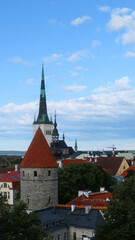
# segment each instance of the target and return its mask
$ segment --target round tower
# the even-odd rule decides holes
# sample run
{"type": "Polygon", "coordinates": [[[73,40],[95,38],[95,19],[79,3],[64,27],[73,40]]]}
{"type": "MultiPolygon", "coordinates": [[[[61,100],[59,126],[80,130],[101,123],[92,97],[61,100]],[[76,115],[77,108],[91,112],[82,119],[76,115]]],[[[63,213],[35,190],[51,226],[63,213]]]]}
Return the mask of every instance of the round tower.
{"type": "Polygon", "coordinates": [[[57,171],[58,165],[52,153],[42,132],[40,128],[36,131],[36,132],[32,141],[28,149],[20,166],[21,184],[21,200],[22,200],[28,205],[28,209],[33,211],[45,208],[50,206],[54,206],[58,204],[58,176],[57,171]]]}

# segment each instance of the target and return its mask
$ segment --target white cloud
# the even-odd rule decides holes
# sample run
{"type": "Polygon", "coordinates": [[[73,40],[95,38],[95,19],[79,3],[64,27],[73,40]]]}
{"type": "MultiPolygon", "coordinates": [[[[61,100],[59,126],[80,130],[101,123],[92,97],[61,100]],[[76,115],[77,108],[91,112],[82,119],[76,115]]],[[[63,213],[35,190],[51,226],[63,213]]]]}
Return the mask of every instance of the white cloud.
{"type": "Polygon", "coordinates": [[[92,46],[95,47],[96,46],[100,46],[101,45],[101,41],[97,40],[93,40],[92,42],[92,46]]]}
{"type": "Polygon", "coordinates": [[[89,16],[81,16],[83,17],[79,17],[71,21],[71,25],[75,26],[79,26],[77,25],[84,23],[86,21],[91,19],[91,17],[89,16]]]}
{"type": "Polygon", "coordinates": [[[29,79],[25,82],[29,85],[32,85],[34,83],[34,79],[32,78],[29,79]]]}
{"type": "Polygon", "coordinates": [[[87,88],[85,87],[87,86],[82,85],[78,85],[74,84],[74,85],[64,87],[63,86],[64,90],[71,92],[79,92],[87,88]]]}
{"type": "Polygon", "coordinates": [[[126,58],[135,58],[135,53],[131,52],[127,52],[125,55],[126,58]]]}
{"type": "Polygon", "coordinates": [[[102,6],[97,9],[101,12],[107,12],[111,9],[110,8],[109,6],[102,6]]]}
{"type": "Polygon", "coordinates": [[[31,67],[35,65],[37,63],[33,62],[31,63],[22,59],[21,57],[15,57],[8,59],[11,63],[17,64],[21,64],[27,66],[27,67],[31,67]]]}
{"type": "Polygon", "coordinates": [[[80,74],[77,72],[73,72],[72,71],[71,76],[78,76],[80,74]]]}
{"type": "Polygon", "coordinates": [[[67,61],[74,62],[79,61],[86,58],[89,58],[90,53],[89,50],[82,50],[77,52],[76,52],[71,55],[67,60],[67,61]]]}
{"type": "Polygon", "coordinates": [[[54,53],[52,55],[48,57],[44,57],[43,61],[44,60],[46,62],[53,62],[57,60],[62,57],[62,54],[58,54],[54,53]]]}
{"type": "Polygon", "coordinates": [[[110,19],[108,23],[107,24],[107,28],[112,31],[121,31],[121,36],[118,37],[115,41],[117,44],[121,39],[122,44],[134,44],[135,42],[135,12],[128,8],[117,8],[112,11],[110,19]]]}

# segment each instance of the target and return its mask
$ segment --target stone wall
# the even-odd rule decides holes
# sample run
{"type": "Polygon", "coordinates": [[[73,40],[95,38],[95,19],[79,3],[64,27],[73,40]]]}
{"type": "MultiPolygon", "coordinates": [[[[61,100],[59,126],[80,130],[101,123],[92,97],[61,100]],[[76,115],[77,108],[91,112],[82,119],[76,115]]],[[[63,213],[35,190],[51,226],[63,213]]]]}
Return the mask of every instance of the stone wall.
{"type": "Polygon", "coordinates": [[[28,209],[33,211],[43,209],[50,206],[54,206],[58,204],[58,177],[57,168],[21,168],[20,174],[21,176],[21,198],[27,205],[28,203],[28,209]]]}

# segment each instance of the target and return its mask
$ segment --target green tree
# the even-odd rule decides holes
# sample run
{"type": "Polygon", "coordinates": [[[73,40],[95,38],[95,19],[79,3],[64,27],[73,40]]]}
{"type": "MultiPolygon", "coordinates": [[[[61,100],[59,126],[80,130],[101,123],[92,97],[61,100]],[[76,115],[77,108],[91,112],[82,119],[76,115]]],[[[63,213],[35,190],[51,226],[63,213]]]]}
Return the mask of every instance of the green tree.
{"type": "Polygon", "coordinates": [[[135,171],[132,169],[131,169],[127,171],[127,176],[125,178],[131,177],[131,176],[135,175],[135,171]]]}
{"type": "Polygon", "coordinates": [[[113,192],[113,197],[109,203],[106,211],[104,216],[105,216],[106,223],[103,225],[98,227],[96,231],[96,238],[100,240],[128,240],[135,239],[135,175],[128,178],[118,186],[117,186],[113,192]]]}
{"type": "Polygon", "coordinates": [[[13,240],[11,239],[19,240],[28,240],[26,239],[33,240],[43,240],[44,238],[44,233],[41,227],[41,223],[39,217],[34,213],[29,213],[29,215],[26,211],[27,209],[26,204],[21,201],[16,205],[12,207],[6,203],[6,200],[0,194],[0,240],[13,240]]]}
{"type": "Polygon", "coordinates": [[[101,167],[92,165],[91,163],[87,164],[85,163],[81,163],[77,164],[73,163],[67,166],[67,167],[63,169],[59,168],[58,171],[58,185],[59,203],[65,204],[74,199],[78,194],[78,190],[84,190],[99,191],[100,187],[104,186],[107,190],[111,191],[111,186],[115,184],[115,179],[110,175],[103,171],[101,167]]]}

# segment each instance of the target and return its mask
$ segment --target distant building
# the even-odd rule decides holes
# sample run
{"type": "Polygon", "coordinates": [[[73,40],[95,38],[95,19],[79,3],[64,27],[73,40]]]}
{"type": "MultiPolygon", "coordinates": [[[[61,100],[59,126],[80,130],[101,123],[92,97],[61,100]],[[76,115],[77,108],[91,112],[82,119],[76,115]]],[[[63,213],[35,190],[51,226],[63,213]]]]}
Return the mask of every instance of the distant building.
{"type": "Polygon", "coordinates": [[[15,197],[17,189],[20,185],[20,170],[15,170],[17,171],[7,172],[9,173],[0,174],[0,193],[6,198],[8,203],[11,205],[13,205],[15,202],[15,197]]]}
{"type": "Polygon", "coordinates": [[[74,153],[74,151],[72,147],[68,147],[65,141],[65,137],[63,133],[63,140],[59,140],[59,135],[57,127],[56,116],[56,112],[55,114],[54,127],[52,135],[52,141],[50,145],[50,147],[56,159],[59,160],[65,158],[67,158],[74,153]]]}
{"type": "Polygon", "coordinates": [[[21,185],[21,199],[26,203],[27,203],[29,211],[30,210],[36,210],[43,209],[50,206],[54,206],[57,205],[58,201],[58,176],[57,171],[58,165],[55,158],[54,157],[40,128],[36,131],[36,132],[30,145],[20,165],[21,185]]]}
{"type": "Polygon", "coordinates": [[[47,142],[49,145],[49,147],[52,140],[53,124],[51,120],[49,120],[49,119],[47,111],[46,95],[45,88],[44,73],[44,69],[42,64],[42,72],[41,85],[40,96],[39,111],[37,119],[38,120],[34,119],[33,126],[33,134],[34,136],[36,132],[39,127],[40,127],[45,137],[47,142]]]}

